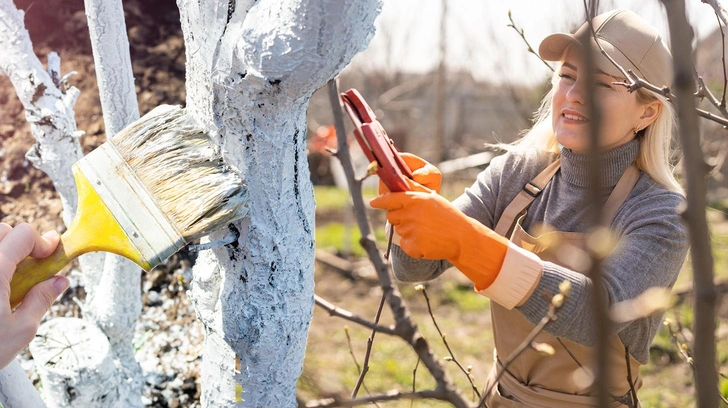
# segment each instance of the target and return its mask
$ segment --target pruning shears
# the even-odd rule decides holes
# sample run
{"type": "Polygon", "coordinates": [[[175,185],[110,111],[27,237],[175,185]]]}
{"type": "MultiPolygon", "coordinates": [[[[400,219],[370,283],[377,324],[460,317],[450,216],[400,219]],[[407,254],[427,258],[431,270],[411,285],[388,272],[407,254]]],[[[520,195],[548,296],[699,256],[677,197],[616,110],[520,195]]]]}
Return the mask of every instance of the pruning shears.
{"type": "MultiPolygon", "coordinates": [[[[339,95],[347,112],[355,127],[354,132],[356,139],[370,162],[370,168],[376,167],[376,173],[391,192],[402,192],[411,190],[406,178],[414,178],[411,171],[400,156],[392,141],[388,136],[375,114],[358,91],[353,88],[339,95]]],[[[389,257],[393,232],[390,228],[388,244],[385,258],[389,257]]]]}

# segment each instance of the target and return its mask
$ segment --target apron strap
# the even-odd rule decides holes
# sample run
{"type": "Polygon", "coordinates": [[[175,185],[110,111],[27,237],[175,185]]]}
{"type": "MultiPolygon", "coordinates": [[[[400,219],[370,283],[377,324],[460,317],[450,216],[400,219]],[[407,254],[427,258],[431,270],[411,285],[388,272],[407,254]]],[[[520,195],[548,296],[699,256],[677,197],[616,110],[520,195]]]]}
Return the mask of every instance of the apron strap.
{"type": "Polygon", "coordinates": [[[505,209],[494,230],[498,234],[507,238],[510,233],[515,220],[521,213],[529,207],[534,200],[543,190],[548,183],[559,169],[561,159],[559,158],[548,166],[538,175],[531,181],[524,186],[522,190],[518,194],[505,209]]]}
{"type": "Polygon", "coordinates": [[[610,225],[614,218],[618,210],[626,200],[640,177],[640,170],[633,164],[626,169],[604,205],[602,212],[602,219],[603,225],[610,225]]]}

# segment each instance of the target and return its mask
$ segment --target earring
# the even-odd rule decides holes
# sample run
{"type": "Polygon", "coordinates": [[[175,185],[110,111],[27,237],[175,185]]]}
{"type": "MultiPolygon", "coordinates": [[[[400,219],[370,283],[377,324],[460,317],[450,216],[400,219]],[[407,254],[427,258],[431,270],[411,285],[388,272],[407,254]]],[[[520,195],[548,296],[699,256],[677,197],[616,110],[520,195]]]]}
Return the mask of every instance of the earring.
{"type": "Polygon", "coordinates": [[[637,135],[641,129],[640,129],[639,125],[637,126],[633,129],[634,135],[634,136],[638,136],[637,135]]]}

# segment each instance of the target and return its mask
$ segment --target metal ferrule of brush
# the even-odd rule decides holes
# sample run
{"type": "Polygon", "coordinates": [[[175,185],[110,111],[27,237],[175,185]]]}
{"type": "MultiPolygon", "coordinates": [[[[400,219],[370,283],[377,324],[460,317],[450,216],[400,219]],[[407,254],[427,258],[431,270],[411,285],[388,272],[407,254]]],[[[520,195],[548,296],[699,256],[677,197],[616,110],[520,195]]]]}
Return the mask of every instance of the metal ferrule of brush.
{"type": "Polygon", "coordinates": [[[77,164],[110,211],[131,242],[150,266],[154,267],[184,247],[186,243],[182,233],[177,230],[158,207],[151,195],[112,143],[107,142],[80,160],[77,164]]]}

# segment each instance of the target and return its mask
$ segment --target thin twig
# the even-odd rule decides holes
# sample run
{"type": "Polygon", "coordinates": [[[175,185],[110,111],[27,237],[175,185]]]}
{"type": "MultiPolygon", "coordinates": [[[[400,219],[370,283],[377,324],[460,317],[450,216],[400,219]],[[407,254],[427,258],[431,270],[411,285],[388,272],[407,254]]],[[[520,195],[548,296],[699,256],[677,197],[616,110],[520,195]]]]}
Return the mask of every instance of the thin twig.
{"type": "Polygon", "coordinates": [[[714,106],[719,110],[724,117],[728,117],[728,111],[725,106],[725,101],[722,102],[718,100],[705,84],[702,76],[698,75],[697,70],[695,70],[695,75],[697,79],[698,85],[698,89],[696,93],[696,97],[706,97],[711,103],[714,106]]]}
{"type": "MultiPolygon", "coordinates": [[[[413,370],[412,390],[413,394],[416,390],[416,382],[417,370],[419,366],[421,359],[418,357],[416,364],[413,370]]],[[[414,403],[414,399],[412,399],[410,404],[410,408],[412,408],[414,403]]]]}
{"type": "Polygon", "coordinates": [[[556,310],[554,306],[550,305],[547,315],[542,318],[538,325],[534,327],[527,337],[513,352],[507,359],[503,361],[502,366],[495,379],[487,390],[484,391],[478,404],[478,407],[482,405],[486,396],[490,394],[495,386],[497,386],[498,382],[509,366],[521,353],[531,346],[531,344],[536,337],[540,334],[548,323],[556,319],[555,310],[556,310]]]}
{"type": "Polygon", "coordinates": [[[395,322],[395,333],[412,347],[430,373],[437,384],[438,396],[459,408],[464,408],[469,405],[452,382],[447,374],[433,353],[427,341],[420,333],[412,320],[402,297],[398,290],[392,283],[390,272],[390,265],[385,262],[377,246],[367,214],[362,195],[361,183],[356,181],[349,151],[344,123],[344,118],[337,81],[333,78],[328,85],[328,94],[333,113],[338,145],[338,150],[336,156],[341,162],[349,187],[350,195],[352,199],[356,220],[361,233],[360,243],[366,252],[368,257],[374,266],[382,288],[384,296],[392,312],[395,322]]]}
{"type": "Polygon", "coordinates": [[[456,358],[446,339],[445,334],[441,330],[438,325],[436,319],[432,310],[430,300],[424,285],[419,285],[418,287],[422,292],[426,301],[428,311],[435,327],[439,334],[445,346],[449,353],[450,361],[454,362],[465,375],[470,383],[472,389],[480,400],[481,396],[476,386],[472,377],[468,371],[462,365],[456,358]]]}
{"type": "Polygon", "coordinates": [[[547,313],[541,320],[537,326],[535,326],[529,334],[519,346],[501,363],[502,367],[499,369],[495,379],[486,390],[482,393],[479,401],[476,406],[479,407],[485,407],[484,403],[485,399],[492,391],[509,366],[523,351],[532,346],[534,340],[544,329],[548,323],[557,319],[556,312],[563,304],[571,293],[570,281],[565,281],[559,285],[560,293],[553,296],[549,305],[549,309],[547,313]]]}
{"type": "Polygon", "coordinates": [[[352,400],[342,400],[334,398],[329,398],[313,401],[309,401],[306,405],[307,408],[350,407],[369,404],[375,402],[380,402],[407,399],[433,399],[445,401],[449,401],[448,392],[436,389],[437,390],[422,391],[410,393],[403,393],[397,390],[393,390],[386,393],[352,400]]]}
{"type": "MultiPolygon", "coordinates": [[[[356,398],[358,391],[360,387],[363,382],[364,378],[369,370],[369,361],[373,344],[374,338],[377,331],[374,327],[367,341],[367,346],[362,370],[350,398],[356,398]]],[[[378,324],[382,311],[385,301],[384,294],[380,300],[374,323],[378,324]]]]}
{"type": "Polygon", "coordinates": [[[728,86],[728,74],[726,71],[726,63],[725,40],[725,34],[718,11],[719,10],[714,10],[721,34],[721,45],[722,43],[721,52],[722,50],[723,78],[724,78],[722,95],[720,105],[721,107],[725,107],[726,93],[726,89],[728,86]]]}
{"type": "Polygon", "coordinates": [[[635,407],[639,406],[639,402],[632,377],[631,370],[631,365],[630,356],[629,352],[628,347],[625,346],[625,357],[627,369],[627,379],[630,387],[631,397],[632,406],[635,407]]]}
{"type": "Polygon", "coordinates": [[[362,318],[346,310],[334,305],[317,295],[314,295],[315,304],[327,311],[330,315],[339,317],[361,325],[374,330],[375,329],[379,332],[397,336],[398,334],[395,328],[391,326],[382,326],[362,318]]]}
{"type": "MultiPolygon", "coordinates": [[[[357,372],[360,376],[362,372],[361,367],[358,362],[354,353],[350,335],[349,333],[348,326],[344,327],[345,333],[350,354],[357,368],[357,372]]],[[[372,395],[366,384],[364,384],[362,378],[362,385],[366,393],[370,396],[372,395]]],[[[377,403],[372,403],[376,406],[379,407],[377,403]]]]}
{"type": "Polygon", "coordinates": [[[534,50],[528,41],[525,36],[524,30],[517,27],[512,17],[511,10],[508,10],[508,17],[511,23],[506,26],[513,28],[520,35],[522,39],[525,43],[527,47],[527,51],[531,53],[537,57],[541,62],[549,68],[551,72],[554,72],[554,68],[549,64],[536,52],[534,50]]]}

